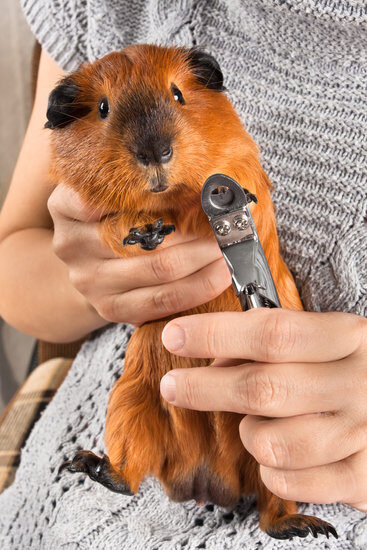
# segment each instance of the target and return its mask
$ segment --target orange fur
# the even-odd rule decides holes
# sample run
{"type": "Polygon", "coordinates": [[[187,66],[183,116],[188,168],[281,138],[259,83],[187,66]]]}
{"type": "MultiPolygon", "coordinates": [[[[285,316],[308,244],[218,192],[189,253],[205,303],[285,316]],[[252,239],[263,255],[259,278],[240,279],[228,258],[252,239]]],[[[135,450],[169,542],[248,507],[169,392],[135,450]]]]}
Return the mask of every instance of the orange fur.
{"type": "MultiPolygon", "coordinates": [[[[117,213],[104,219],[102,236],[112,249],[122,257],[144,253],[137,245],[123,248],[121,242],[132,226],[143,225],[160,217],[167,223],[174,223],[184,234],[190,232],[209,238],[214,238],[200,204],[201,187],[207,178],[214,173],[223,173],[233,178],[258,197],[258,205],[252,205],[252,213],[283,307],[293,309],[303,309],[294,281],[280,254],[269,180],[261,166],[257,147],[242,125],[232,105],[223,93],[207,88],[197,80],[187,61],[187,51],[183,48],[164,48],[139,44],[109,55],[91,65],[85,65],[71,77],[81,90],[77,101],[91,109],[88,114],[54,133],[52,173],[55,180],[66,182],[79,192],[85,200],[97,208],[105,207],[117,213]],[[143,97],[156,98],[169,106],[171,117],[162,121],[162,127],[173,128],[175,133],[173,158],[166,166],[141,168],[130,151],[131,129],[121,130],[118,115],[120,109],[130,110],[131,93],[143,97]],[[168,183],[168,190],[163,193],[151,194],[148,183],[163,170],[168,183]],[[103,122],[98,119],[97,108],[101,96],[109,97],[112,115],[103,122]],[[175,103],[169,88],[173,81],[182,92],[187,103],[183,106],[175,103]]],[[[241,416],[237,414],[196,412],[168,405],[160,396],[159,385],[161,377],[171,369],[207,365],[210,361],[177,357],[168,353],[161,343],[161,332],[168,319],[145,323],[135,331],[128,346],[124,372],[111,393],[106,424],[106,441],[109,458],[115,470],[135,492],[146,475],[153,474],[160,480],[171,499],[182,500],[189,498],[206,499],[225,506],[235,504],[243,494],[256,493],[261,511],[261,527],[266,530],[280,519],[296,513],[296,504],[283,501],[269,492],[262,483],[256,461],[244,448],[240,440],[238,428],[241,416]]],[[[233,289],[229,289],[215,300],[181,314],[236,310],[241,310],[233,289]]]]}

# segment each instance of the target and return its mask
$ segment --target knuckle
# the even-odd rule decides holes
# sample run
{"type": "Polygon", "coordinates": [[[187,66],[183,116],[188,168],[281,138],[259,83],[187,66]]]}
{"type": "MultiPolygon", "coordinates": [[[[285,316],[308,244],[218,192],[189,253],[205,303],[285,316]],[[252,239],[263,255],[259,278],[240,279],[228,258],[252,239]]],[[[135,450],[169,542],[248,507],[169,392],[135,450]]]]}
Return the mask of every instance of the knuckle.
{"type": "Polygon", "coordinates": [[[280,470],[276,469],[271,469],[267,474],[267,480],[266,484],[269,489],[276,495],[282,498],[286,499],[289,494],[290,486],[289,480],[284,472],[280,470]]]}
{"type": "Polygon", "coordinates": [[[287,445],[280,441],[273,435],[269,431],[267,426],[265,431],[260,429],[254,436],[253,443],[254,451],[253,455],[259,463],[264,466],[276,468],[285,467],[288,462],[288,458],[289,454],[287,445]]]}
{"type": "Polygon", "coordinates": [[[221,347],[220,342],[218,336],[218,332],[215,328],[214,323],[206,323],[202,328],[203,332],[202,336],[204,345],[206,347],[206,351],[205,355],[212,358],[216,358],[221,347]]]}
{"type": "Polygon", "coordinates": [[[203,295],[206,301],[207,300],[214,298],[218,295],[218,289],[212,278],[209,273],[209,275],[202,278],[201,281],[203,289],[203,295]]]}
{"type": "Polygon", "coordinates": [[[152,297],[153,305],[154,309],[160,313],[165,314],[175,313],[184,310],[184,298],[180,292],[177,288],[164,288],[158,290],[154,293],[152,297]]]}
{"type": "Polygon", "coordinates": [[[66,232],[59,230],[55,230],[53,235],[52,246],[54,253],[62,260],[66,260],[69,258],[72,251],[72,245],[71,241],[66,232]]]}
{"type": "Polygon", "coordinates": [[[55,214],[58,210],[58,200],[56,192],[54,191],[49,197],[47,201],[47,207],[50,213],[52,218],[54,218],[55,214]]]}
{"type": "Polygon", "coordinates": [[[180,269],[181,262],[178,254],[173,250],[163,250],[158,252],[150,258],[150,267],[156,280],[159,282],[166,282],[171,281],[177,279],[180,269]]]}
{"type": "Polygon", "coordinates": [[[90,286],[90,279],[87,272],[79,269],[72,269],[69,273],[69,278],[72,285],[82,294],[86,294],[90,286]]]}
{"type": "MultiPolygon", "coordinates": [[[[355,396],[355,400],[353,404],[353,408],[357,406],[358,408],[358,403],[363,404],[363,410],[365,411],[365,407],[364,405],[365,401],[365,397],[367,394],[367,374],[366,367],[361,369],[357,369],[351,381],[350,386],[351,390],[355,396]]],[[[365,358],[367,363],[367,352],[365,358]]],[[[364,416],[366,416],[365,412],[364,416]]]]}
{"type": "Polygon", "coordinates": [[[119,321],[117,313],[118,313],[118,306],[117,299],[115,296],[111,296],[103,299],[96,307],[99,314],[101,316],[106,320],[110,322],[117,322],[119,321]]]}
{"type": "Polygon", "coordinates": [[[199,392],[197,387],[193,380],[192,380],[190,376],[186,376],[185,378],[184,387],[184,395],[185,403],[188,407],[189,408],[195,408],[198,398],[199,392]]]}
{"type": "Polygon", "coordinates": [[[360,316],[355,316],[356,318],[356,326],[358,333],[360,337],[360,345],[359,347],[365,351],[367,351],[367,318],[360,316]]]}
{"type": "Polygon", "coordinates": [[[77,220],[86,222],[87,223],[93,221],[93,220],[98,221],[100,218],[102,213],[100,213],[98,209],[82,201],[78,194],[74,194],[76,195],[70,197],[70,200],[72,200],[76,207],[74,214],[77,220]]]}
{"type": "Polygon", "coordinates": [[[239,401],[242,402],[244,409],[248,409],[253,414],[258,414],[262,415],[267,412],[271,412],[274,407],[281,399],[283,387],[274,377],[270,377],[267,368],[246,369],[237,387],[239,394],[239,401]]]}
{"type": "Polygon", "coordinates": [[[266,362],[276,362],[285,353],[289,353],[294,348],[297,341],[297,330],[294,324],[292,324],[287,315],[284,315],[284,312],[276,310],[271,310],[265,314],[266,316],[260,334],[260,340],[259,344],[264,353],[266,362]]]}
{"type": "Polygon", "coordinates": [[[107,281],[109,277],[108,264],[109,263],[104,260],[97,260],[95,263],[93,276],[92,276],[94,280],[99,282],[107,286],[107,281]]]}

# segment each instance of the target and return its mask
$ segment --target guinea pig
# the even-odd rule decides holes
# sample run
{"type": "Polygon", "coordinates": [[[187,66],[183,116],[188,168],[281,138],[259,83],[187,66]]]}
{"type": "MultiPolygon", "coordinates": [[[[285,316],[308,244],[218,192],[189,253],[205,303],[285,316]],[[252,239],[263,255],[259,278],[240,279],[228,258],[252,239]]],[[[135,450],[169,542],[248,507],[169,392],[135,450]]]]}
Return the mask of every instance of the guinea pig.
{"type": "MultiPolygon", "coordinates": [[[[283,308],[303,309],[294,281],[280,254],[269,180],[261,165],[257,146],[246,131],[225,93],[221,69],[214,58],[196,48],[161,47],[154,45],[133,45],[82,67],[63,79],[50,94],[46,127],[52,129],[51,175],[55,182],[63,181],[76,190],[90,204],[116,213],[103,219],[101,237],[121,257],[145,253],[138,245],[123,247],[123,241],[132,228],[143,227],[146,237],[157,227],[156,219],[164,219],[158,225],[167,240],[173,224],[184,234],[190,232],[202,237],[214,238],[207,219],[201,208],[200,194],[203,184],[210,175],[221,173],[230,176],[258,198],[258,205],[252,204],[252,214],[283,308]]],[[[161,398],[159,388],[161,377],[172,368],[205,366],[212,361],[173,356],[161,344],[161,333],[168,319],[160,319],[145,324],[134,331],[127,348],[124,372],[113,388],[108,405],[105,435],[107,454],[100,458],[90,451],[80,451],[65,465],[71,472],[83,472],[112,491],[128,494],[136,493],[144,476],[153,475],[159,479],[169,497],[176,501],[195,500],[227,507],[235,505],[243,495],[256,493],[261,528],[273,537],[283,539],[320,533],[337,535],[334,527],[319,518],[297,514],[297,503],[280,499],[269,491],[261,480],[258,463],[243,447],[239,435],[240,414],[224,412],[201,412],[174,407],[161,398]]],[[[230,288],[217,298],[182,314],[241,310],[234,289],[230,288]]]]}

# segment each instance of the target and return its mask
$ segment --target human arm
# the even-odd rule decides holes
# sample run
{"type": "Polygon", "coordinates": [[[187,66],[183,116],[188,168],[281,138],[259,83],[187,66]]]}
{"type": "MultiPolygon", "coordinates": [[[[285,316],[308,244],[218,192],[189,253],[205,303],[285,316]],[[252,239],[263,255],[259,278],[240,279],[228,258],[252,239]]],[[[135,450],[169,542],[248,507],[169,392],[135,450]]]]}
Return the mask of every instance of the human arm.
{"type": "Polygon", "coordinates": [[[7,321],[21,330],[42,339],[52,341],[68,341],[77,339],[102,323],[87,301],[74,289],[70,283],[66,266],[57,258],[52,249],[53,230],[52,221],[47,208],[47,200],[52,190],[48,175],[50,150],[49,145],[49,131],[43,129],[49,92],[63,73],[57,65],[46,53],[42,52],[40,64],[35,102],[31,117],[9,190],[0,217],[0,314],[7,321]]]}
{"type": "Polygon", "coordinates": [[[75,306],[77,310],[83,305],[80,295],[69,287],[66,269],[52,252],[52,222],[47,210],[47,198],[52,190],[47,175],[49,160],[49,134],[43,129],[48,93],[63,73],[52,59],[44,51],[41,56],[35,103],[9,191],[0,216],[0,313],[5,320],[24,331],[43,339],[58,340],[54,330],[57,324],[63,333],[63,324],[68,324],[68,311],[72,312],[75,306]]]}
{"type": "Polygon", "coordinates": [[[360,316],[342,313],[316,313],[259,309],[241,313],[223,313],[186,317],[171,321],[165,328],[162,338],[167,349],[175,354],[193,357],[218,357],[214,366],[198,369],[182,369],[170,372],[162,379],[161,390],[163,397],[176,406],[201,410],[221,410],[246,414],[238,427],[243,444],[259,463],[262,480],[269,489],[281,498],[306,502],[328,503],[341,501],[367,513],[367,446],[366,442],[367,420],[366,402],[367,382],[367,320],[360,316]]]}

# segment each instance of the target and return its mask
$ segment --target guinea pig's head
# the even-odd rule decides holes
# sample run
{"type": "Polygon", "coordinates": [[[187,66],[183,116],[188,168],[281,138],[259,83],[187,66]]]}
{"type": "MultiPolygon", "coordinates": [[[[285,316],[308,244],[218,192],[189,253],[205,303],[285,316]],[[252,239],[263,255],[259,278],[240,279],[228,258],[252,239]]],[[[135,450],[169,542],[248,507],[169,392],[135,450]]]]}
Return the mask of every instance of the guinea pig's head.
{"type": "Polygon", "coordinates": [[[50,94],[46,127],[52,129],[52,170],[56,179],[74,187],[92,204],[114,210],[127,209],[157,213],[200,202],[201,186],[211,174],[221,172],[239,179],[246,165],[257,166],[257,147],[244,130],[231,104],[224,94],[223,76],[217,61],[211,56],[197,49],[169,48],[147,45],[134,45],[108,55],[92,64],[87,64],[63,79],[50,94]]]}

